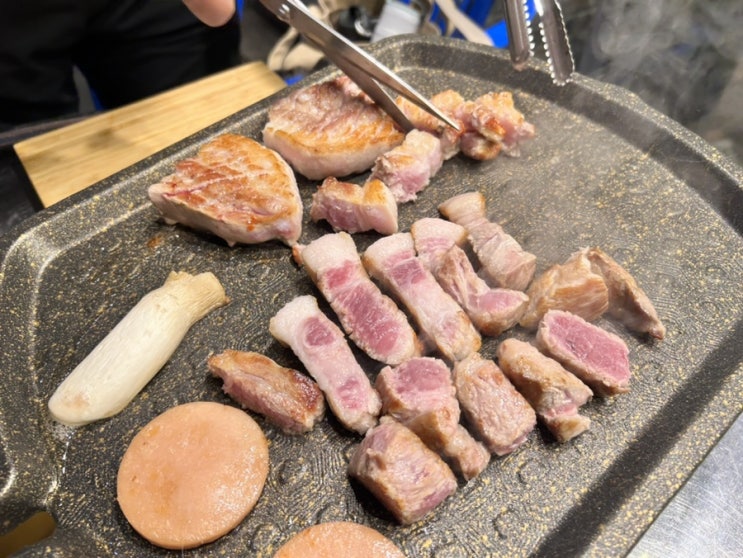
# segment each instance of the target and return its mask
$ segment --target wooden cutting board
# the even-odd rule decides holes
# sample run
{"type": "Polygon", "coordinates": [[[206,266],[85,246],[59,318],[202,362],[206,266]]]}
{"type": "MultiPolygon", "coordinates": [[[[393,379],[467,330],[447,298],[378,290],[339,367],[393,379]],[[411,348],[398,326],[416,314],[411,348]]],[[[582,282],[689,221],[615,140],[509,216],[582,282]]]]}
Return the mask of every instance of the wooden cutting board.
{"type": "Polygon", "coordinates": [[[250,62],[126,106],[99,114],[84,120],[15,144],[14,148],[43,205],[47,207],[240,110],[276,92],[285,86],[284,81],[261,62],[250,62]]]}

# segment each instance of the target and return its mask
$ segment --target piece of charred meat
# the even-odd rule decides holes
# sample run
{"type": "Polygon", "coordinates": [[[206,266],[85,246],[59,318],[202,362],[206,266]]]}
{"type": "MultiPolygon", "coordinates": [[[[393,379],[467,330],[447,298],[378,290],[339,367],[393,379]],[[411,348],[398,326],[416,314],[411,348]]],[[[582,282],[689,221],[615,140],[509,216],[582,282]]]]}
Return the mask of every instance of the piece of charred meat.
{"type": "Polygon", "coordinates": [[[283,367],[268,357],[258,353],[232,350],[227,350],[219,354],[210,356],[207,363],[211,373],[223,380],[223,391],[244,408],[265,416],[268,421],[276,425],[288,434],[297,434],[310,431],[324,415],[325,405],[323,395],[317,384],[307,376],[294,369],[283,367]]]}
{"type": "Polygon", "coordinates": [[[450,127],[434,116],[403,97],[398,97],[395,102],[416,128],[438,137],[443,158],[447,160],[459,153],[461,136],[465,130],[465,124],[460,118],[460,111],[465,102],[460,94],[452,90],[447,90],[434,95],[429,101],[457,124],[460,130],[450,127]]]}
{"type": "Polygon", "coordinates": [[[408,525],[420,520],[456,491],[457,483],[455,476],[445,462],[409,429],[390,417],[383,417],[378,425],[367,432],[362,442],[352,455],[348,469],[348,474],[367,488],[392,514],[402,525],[408,525]]]}
{"type": "Polygon", "coordinates": [[[498,364],[506,376],[530,403],[539,417],[558,441],[565,442],[584,432],[590,425],[590,419],[578,413],[578,409],[592,397],[592,390],[575,376],[566,370],[556,361],[544,355],[535,347],[529,343],[512,338],[504,341],[499,345],[497,352],[498,364]]]}
{"type": "Polygon", "coordinates": [[[452,361],[460,360],[480,348],[481,338],[464,311],[441,287],[433,276],[416,256],[412,237],[410,233],[397,233],[378,240],[368,247],[362,258],[363,264],[372,276],[385,286],[392,295],[404,304],[417,322],[427,342],[432,342],[444,357],[452,361]]]}
{"type": "Polygon", "coordinates": [[[440,139],[429,133],[419,130],[413,130],[407,134],[403,143],[378,157],[375,162],[371,172],[370,179],[377,179],[382,181],[391,191],[398,203],[408,202],[416,199],[418,193],[424,189],[442,166],[443,158],[440,139]]]}
{"type": "Polygon", "coordinates": [[[500,144],[505,154],[512,156],[520,156],[520,146],[525,140],[532,139],[536,133],[534,125],[526,121],[523,114],[515,108],[512,92],[492,92],[476,98],[471,107],[469,124],[484,137],[489,140],[500,144]]]}
{"type": "Polygon", "coordinates": [[[388,115],[345,76],[341,76],[335,79],[302,88],[278,100],[268,110],[268,121],[263,130],[263,140],[266,146],[276,150],[288,161],[295,170],[309,179],[322,180],[329,176],[342,177],[370,169],[377,157],[403,142],[404,135],[388,115]]]}
{"type": "Polygon", "coordinates": [[[468,426],[475,432],[477,438],[483,441],[491,453],[501,456],[511,453],[524,443],[536,424],[536,414],[530,404],[515,388],[493,360],[483,358],[479,353],[474,353],[454,366],[453,372],[456,395],[468,426]]]}
{"type": "Polygon", "coordinates": [[[488,464],[490,456],[484,446],[475,440],[459,422],[460,410],[448,366],[442,360],[426,357],[409,359],[400,366],[383,368],[376,379],[375,386],[382,400],[382,413],[391,416],[409,428],[424,441],[428,447],[440,454],[450,466],[467,481],[480,474],[488,464]]]}
{"type": "Polygon", "coordinates": [[[581,250],[572,254],[564,264],[557,264],[549,268],[532,283],[527,292],[529,304],[519,323],[527,329],[536,329],[542,317],[550,308],[568,311],[578,315],[588,321],[592,321],[598,318],[609,308],[609,293],[603,277],[594,270],[585,250],[581,250]]]}
{"type": "Polygon", "coordinates": [[[485,130],[492,137],[488,137],[478,130],[472,113],[475,107],[475,102],[466,100],[458,93],[452,90],[446,90],[435,96],[437,106],[448,114],[455,115],[461,126],[461,132],[459,138],[458,148],[464,156],[480,161],[487,161],[495,158],[502,152],[501,136],[493,137],[492,130],[485,130]]]}
{"type": "Polygon", "coordinates": [[[493,159],[503,152],[511,156],[519,156],[522,142],[535,137],[536,130],[515,107],[512,92],[493,92],[483,95],[472,101],[465,100],[459,92],[449,89],[436,94],[430,99],[433,104],[458,124],[460,129],[456,130],[447,126],[409,101],[402,98],[396,100],[397,104],[416,127],[438,136],[441,140],[445,159],[449,159],[458,152],[476,160],[488,160],[493,159]]]}
{"type": "Polygon", "coordinates": [[[149,198],[169,224],[178,223],[196,229],[209,232],[223,239],[231,246],[237,243],[253,244],[278,239],[292,246],[301,236],[303,208],[293,171],[279,154],[251,139],[233,134],[224,134],[204,144],[195,157],[185,159],[176,163],[175,172],[148,188],[149,198]]]}
{"type": "Polygon", "coordinates": [[[333,177],[327,177],[313,195],[310,210],[310,218],[315,222],[326,220],[334,230],[355,233],[373,230],[384,235],[392,234],[398,231],[398,209],[396,200],[387,186],[379,180],[369,180],[362,186],[353,183],[340,181],[333,177]]]}
{"type": "Polygon", "coordinates": [[[666,328],[660,320],[652,302],[630,274],[613,259],[596,246],[587,250],[587,256],[592,265],[592,269],[602,276],[608,288],[608,313],[631,330],[640,333],[646,333],[657,339],[664,339],[666,332],[666,328]]]}
{"type": "Polygon", "coordinates": [[[346,332],[356,345],[374,359],[387,364],[398,364],[421,354],[421,346],[416,334],[404,314],[390,298],[382,293],[377,285],[371,280],[363,266],[352,237],[345,232],[323,235],[300,250],[303,267],[334,310],[346,332]]]}
{"type": "Polygon", "coordinates": [[[320,309],[315,298],[309,294],[294,299],[281,308],[271,319],[269,325],[270,333],[281,343],[291,348],[324,393],[328,404],[336,417],[345,427],[362,434],[375,424],[381,408],[381,402],[364,371],[356,360],[342,332],[320,309]]]}
{"type": "Polygon", "coordinates": [[[597,395],[608,396],[629,391],[630,371],[627,346],[621,338],[568,312],[556,310],[549,310],[539,324],[536,340],[538,348],[556,360],[590,387],[597,395]]]}
{"type": "Polygon", "coordinates": [[[491,286],[523,291],[529,285],[536,268],[536,256],[524,250],[514,238],[505,232],[501,226],[487,219],[485,196],[479,192],[470,192],[452,197],[439,205],[439,211],[448,219],[463,226],[467,231],[473,248],[482,267],[480,272],[486,282],[491,286]]]}

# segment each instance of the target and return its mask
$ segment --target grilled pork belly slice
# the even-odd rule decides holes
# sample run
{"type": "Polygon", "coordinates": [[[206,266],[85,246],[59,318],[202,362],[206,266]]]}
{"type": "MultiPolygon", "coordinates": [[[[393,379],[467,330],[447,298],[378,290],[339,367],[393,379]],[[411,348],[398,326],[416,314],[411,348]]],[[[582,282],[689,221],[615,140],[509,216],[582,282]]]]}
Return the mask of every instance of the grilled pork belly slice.
{"type": "Polygon", "coordinates": [[[316,222],[324,219],[332,226],[333,230],[354,233],[373,230],[385,235],[392,234],[398,231],[398,209],[396,200],[390,189],[381,180],[369,180],[362,186],[353,183],[340,181],[333,177],[327,177],[313,195],[309,218],[316,222]]]}
{"type": "Polygon", "coordinates": [[[414,222],[409,230],[413,237],[414,245],[420,260],[427,268],[431,269],[436,258],[453,246],[464,246],[467,241],[467,231],[461,225],[439,218],[424,217],[414,222]]]}
{"type": "Polygon", "coordinates": [[[448,159],[460,151],[466,156],[478,160],[489,160],[498,156],[501,151],[511,156],[520,156],[520,144],[534,137],[536,132],[534,125],[526,121],[523,114],[515,108],[512,92],[493,92],[483,95],[472,101],[467,101],[455,90],[445,90],[433,96],[431,102],[461,126],[459,132],[447,126],[409,101],[402,98],[396,100],[397,104],[416,127],[438,136],[441,140],[444,158],[448,159]]]}
{"type": "Polygon", "coordinates": [[[442,153],[445,160],[449,159],[460,152],[467,157],[481,161],[493,159],[499,155],[502,149],[500,141],[493,141],[487,138],[474,128],[472,124],[472,110],[475,104],[471,101],[466,101],[457,91],[447,90],[434,95],[430,100],[441,111],[458,124],[460,129],[456,130],[446,125],[436,118],[412,103],[402,98],[398,98],[396,102],[409,119],[417,128],[437,136],[440,140],[442,153]]]}
{"type": "MultiPolygon", "coordinates": [[[[467,482],[481,474],[489,463],[491,455],[485,446],[474,438],[465,427],[460,424],[451,436],[444,441],[440,440],[441,450],[447,461],[467,482]]],[[[426,426],[428,431],[440,431],[441,427],[435,424],[438,419],[438,415],[427,415],[424,420],[431,420],[432,426],[426,426]]]]}
{"type": "Polygon", "coordinates": [[[293,171],[279,154],[251,139],[233,134],[224,134],[206,143],[195,157],[176,162],[175,172],[149,187],[148,194],[151,201],[160,211],[168,223],[177,223],[200,230],[208,231],[222,238],[231,246],[237,243],[259,243],[276,238],[290,245],[296,242],[301,234],[303,208],[293,171]]]}
{"type": "Polygon", "coordinates": [[[310,431],[324,415],[325,405],[323,395],[317,384],[305,375],[295,370],[281,366],[268,357],[258,353],[232,350],[227,350],[219,354],[210,356],[207,363],[211,374],[224,380],[223,391],[244,408],[265,416],[267,420],[281,428],[286,434],[297,434],[310,431]]]}
{"type": "Polygon", "coordinates": [[[484,335],[496,336],[516,325],[526,309],[529,299],[527,295],[521,291],[502,288],[491,288],[476,274],[465,252],[456,245],[440,257],[434,270],[434,275],[447,292],[463,307],[477,329],[484,335]]]}
{"type": "Polygon", "coordinates": [[[524,119],[523,114],[516,109],[511,92],[492,92],[481,96],[472,101],[466,101],[449,92],[440,101],[441,105],[457,115],[461,122],[465,124],[459,146],[464,155],[477,160],[490,160],[498,156],[501,152],[514,157],[520,155],[520,146],[522,142],[535,136],[535,127],[524,119]]]}
{"type": "Polygon", "coordinates": [[[581,250],[572,254],[564,264],[557,264],[549,268],[532,283],[527,292],[529,299],[529,306],[519,322],[525,328],[536,329],[542,317],[550,308],[573,312],[588,321],[597,320],[609,307],[609,292],[603,277],[595,271],[588,258],[586,250],[581,250]]]}
{"type": "Polygon", "coordinates": [[[453,297],[465,311],[476,328],[484,335],[495,336],[515,325],[525,310],[529,299],[523,292],[510,289],[490,288],[484,280],[477,275],[466,253],[458,245],[462,236],[467,235],[464,228],[448,221],[434,218],[424,218],[415,222],[411,229],[419,259],[426,265],[446,292],[453,297]]]}
{"type": "Polygon", "coordinates": [[[337,419],[347,428],[363,434],[376,423],[381,407],[381,402],[377,393],[372,387],[368,378],[356,360],[341,331],[320,309],[315,298],[309,294],[291,300],[272,317],[269,323],[270,333],[281,343],[290,347],[307,369],[325,395],[327,402],[337,419]]]}
{"type": "Polygon", "coordinates": [[[460,94],[452,90],[446,90],[431,97],[430,102],[460,126],[458,130],[452,128],[434,116],[403,97],[398,97],[395,102],[401,110],[415,127],[439,138],[442,157],[447,160],[456,155],[460,150],[460,140],[466,125],[460,118],[460,110],[465,101],[460,94]]]}
{"type": "Polygon", "coordinates": [[[536,414],[528,402],[515,388],[498,367],[493,360],[483,358],[479,353],[474,353],[454,366],[453,375],[457,398],[468,425],[475,433],[476,437],[483,441],[491,453],[502,456],[512,452],[525,442],[536,424],[536,414]]]}
{"type": "Polygon", "coordinates": [[[587,322],[577,315],[565,311],[549,310],[540,322],[536,339],[538,348],[556,360],[590,387],[597,395],[608,396],[629,391],[630,371],[627,346],[621,338],[599,327],[587,322]]]}
{"type": "Polygon", "coordinates": [[[375,386],[382,399],[382,413],[391,416],[412,430],[430,448],[443,456],[452,468],[468,481],[483,472],[491,457],[484,446],[475,440],[459,422],[460,410],[451,377],[451,372],[443,360],[427,357],[422,357],[409,360],[394,368],[388,366],[382,369],[376,379],[375,386]]]}
{"type": "Polygon", "coordinates": [[[504,153],[511,156],[519,156],[521,142],[534,138],[536,131],[534,125],[526,121],[524,115],[515,108],[512,92],[492,92],[479,97],[472,103],[469,122],[472,127],[488,140],[502,145],[504,153]]]}
{"type": "Polygon", "coordinates": [[[474,125],[472,114],[475,104],[471,101],[466,101],[458,92],[451,90],[446,90],[434,96],[436,107],[455,118],[460,124],[461,131],[458,136],[458,150],[467,157],[482,161],[493,159],[499,155],[502,148],[500,138],[490,139],[484,136],[474,125]]]}
{"type": "Polygon", "coordinates": [[[421,345],[406,316],[389,297],[385,295],[369,277],[363,266],[352,237],[345,232],[323,235],[301,249],[301,258],[305,269],[334,310],[346,332],[356,345],[374,359],[389,364],[397,364],[421,354],[421,345]]]}
{"type": "Polygon", "coordinates": [[[471,101],[467,101],[458,93],[452,90],[446,90],[435,96],[435,104],[441,110],[457,119],[461,126],[461,131],[458,137],[458,149],[467,157],[481,161],[494,159],[499,155],[502,149],[500,138],[491,139],[485,136],[475,127],[472,114],[476,104],[471,101]]]}
{"type": "Polygon", "coordinates": [[[363,440],[352,456],[348,468],[348,474],[362,484],[384,505],[401,524],[409,525],[423,518],[457,490],[457,482],[455,476],[443,460],[423,443],[411,430],[389,417],[383,417],[378,425],[367,432],[363,440]]]}
{"type": "Polygon", "coordinates": [[[480,271],[485,281],[491,286],[523,291],[529,284],[533,277],[536,267],[536,256],[524,250],[515,239],[506,233],[499,224],[488,221],[485,198],[481,192],[469,192],[451,198],[439,205],[440,212],[448,219],[464,227],[468,232],[472,246],[482,267],[480,271]]]}
{"type": "Polygon", "coordinates": [[[275,102],[268,110],[268,121],[263,130],[263,140],[266,146],[278,151],[295,170],[310,179],[322,180],[329,176],[342,177],[370,169],[377,157],[403,142],[404,135],[389,116],[367,96],[359,91],[345,75],[332,80],[302,88],[275,102]]]}
{"type": "Polygon", "coordinates": [[[406,307],[414,318],[428,341],[433,342],[444,357],[452,361],[460,360],[480,348],[481,342],[480,336],[463,310],[441,287],[433,276],[416,257],[411,233],[397,233],[378,240],[368,247],[362,258],[363,263],[370,275],[376,279],[406,307]]]}
{"type": "Polygon", "coordinates": [[[568,441],[588,429],[590,425],[590,419],[578,413],[578,408],[592,398],[592,390],[575,376],[566,370],[556,361],[544,355],[534,346],[526,342],[511,338],[500,343],[497,352],[498,362],[502,371],[529,402],[545,425],[560,442],[568,441]]]}
{"type": "Polygon", "coordinates": [[[608,313],[631,330],[640,333],[646,333],[658,339],[663,339],[667,330],[658,316],[653,304],[631,275],[613,259],[597,247],[587,249],[587,256],[592,265],[592,269],[603,277],[608,289],[609,302],[608,313]]]}
{"type": "Polygon", "coordinates": [[[378,157],[371,171],[370,179],[377,179],[382,181],[391,191],[396,201],[402,203],[416,199],[418,193],[424,189],[443,164],[443,157],[440,140],[432,134],[419,130],[413,130],[407,134],[403,143],[378,157]]]}
{"type": "Polygon", "coordinates": [[[471,131],[466,131],[461,135],[459,146],[461,151],[465,156],[478,161],[487,161],[495,158],[502,152],[502,147],[500,143],[488,139],[479,133],[471,131]]]}

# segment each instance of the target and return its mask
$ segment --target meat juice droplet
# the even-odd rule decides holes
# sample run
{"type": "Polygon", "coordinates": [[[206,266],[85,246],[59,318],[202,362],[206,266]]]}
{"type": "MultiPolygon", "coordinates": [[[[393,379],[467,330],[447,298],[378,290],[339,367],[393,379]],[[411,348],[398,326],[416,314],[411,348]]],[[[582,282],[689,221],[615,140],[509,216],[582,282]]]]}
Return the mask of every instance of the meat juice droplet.
{"type": "Polygon", "coordinates": [[[61,461],[62,465],[61,470],[63,476],[65,474],[67,458],[70,444],[75,432],[75,428],[60,424],[55,422],[52,431],[56,439],[63,442],[64,446],[61,461]]]}

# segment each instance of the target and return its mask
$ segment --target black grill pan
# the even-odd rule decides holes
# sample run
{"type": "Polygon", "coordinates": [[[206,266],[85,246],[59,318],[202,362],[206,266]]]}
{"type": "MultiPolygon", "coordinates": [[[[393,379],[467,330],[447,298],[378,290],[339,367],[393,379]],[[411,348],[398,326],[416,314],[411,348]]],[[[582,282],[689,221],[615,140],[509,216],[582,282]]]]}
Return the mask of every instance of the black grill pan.
{"type": "MultiPolygon", "coordinates": [[[[593,428],[578,438],[561,446],[540,428],[515,455],[493,459],[488,469],[418,524],[400,528],[368,494],[348,480],[344,468],[359,439],[329,418],[307,436],[287,437],[257,417],[270,440],[271,469],[265,490],[254,512],[228,536],[182,556],[271,556],[281,543],[302,528],[321,521],[352,520],[372,526],[391,538],[411,557],[624,555],[739,414],[743,400],[743,172],[708,144],[621,89],[580,77],[564,88],[555,88],[540,62],[516,73],[502,52],[452,39],[404,36],[377,43],[372,52],[428,96],[451,86],[469,98],[494,90],[512,90],[518,106],[537,127],[538,137],[524,146],[522,156],[479,163],[457,157],[447,163],[416,202],[400,207],[401,229],[406,230],[417,217],[437,215],[436,204],[457,193],[479,189],[487,197],[489,215],[538,258],[538,273],[584,246],[598,245],[631,271],[654,302],[669,331],[665,341],[653,343],[636,337],[608,319],[599,323],[628,342],[633,373],[630,393],[610,400],[595,399],[585,407],[593,428]]],[[[0,375],[0,531],[5,531],[40,509],[49,510],[59,525],[52,538],[21,553],[25,556],[164,556],[170,553],[150,545],[130,528],[114,500],[117,465],[134,434],[149,420],[176,404],[197,400],[229,401],[205,368],[208,354],[229,348],[261,351],[287,366],[300,366],[291,353],[273,341],[267,330],[268,320],[291,297],[317,291],[291,260],[288,248],[277,243],[229,248],[217,238],[164,224],[146,197],[146,187],[172,171],[174,163],[226,130],[259,139],[273,97],[234,115],[31,218],[0,240],[0,375]],[[46,402],[59,383],[145,293],[159,286],[170,270],[214,271],[233,301],[195,325],[168,364],[122,414],[72,431],[58,426],[47,415],[46,402]]],[[[305,218],[302,243],[329,231],[305,218]]],[[[307,209],[316,183],[298,180],[307,209]]],[[[305,86],[331,76],[327,68],[300,83],[305,86]]],[[[376,238],[369,233],[355,236],[361,250],[376,238]]],[[[497,339],[485,341],[482,353],[493,357],[497,339]]],[[[372,362],[362,361],[371,376],[378,370],[372,362]]]]}

